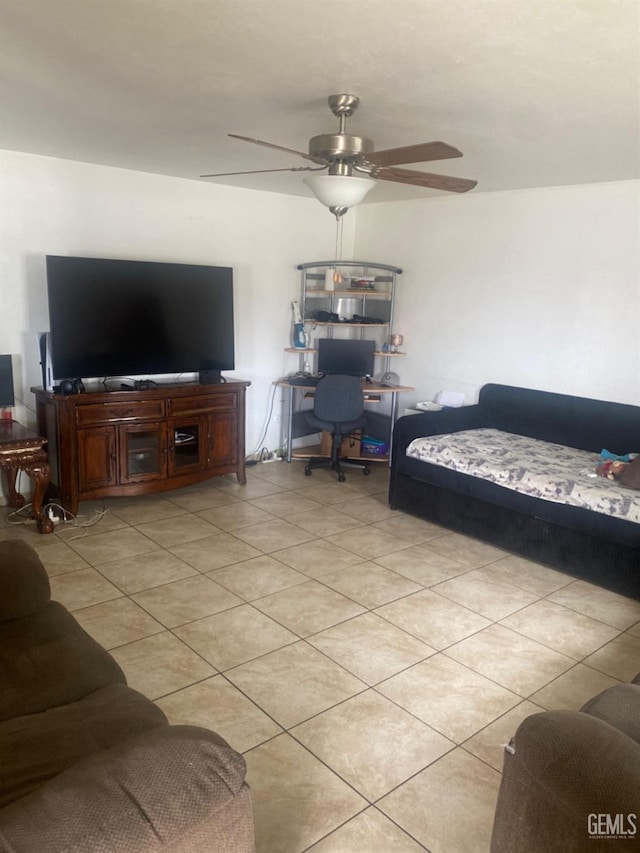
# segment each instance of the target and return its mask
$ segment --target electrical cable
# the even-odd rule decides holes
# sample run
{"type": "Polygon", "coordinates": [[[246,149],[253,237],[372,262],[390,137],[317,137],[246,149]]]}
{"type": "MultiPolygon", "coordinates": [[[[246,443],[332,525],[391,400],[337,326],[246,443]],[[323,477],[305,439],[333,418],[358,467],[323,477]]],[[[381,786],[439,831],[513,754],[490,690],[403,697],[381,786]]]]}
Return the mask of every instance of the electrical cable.
{"type": "Polygon", "coordinates": [[[265,422],[259,439],[256,446],[255,450],[248,454],[247,458],[251,459],[260,453],[264,441],[266,437],[273,413],[273,409],[275,400],[275,394],[277,386],[273,384],[270,395],[270,399],[267,404],[267,412],[265,416],[265,422]]]}
{"type": "Polygon", "coordinates": [[[54,507],[64,513],[62,520],[65,524],[69,526],[57,531],[64,541],[73,541],[88,535],[88,528],[96,524],[110,512],[108,509],[96,510],[92,517],[86,518],[82,515],[75,516],[60,505],[52,502],[47,507],[54,507]],[[82,532],[68,537],[60,535],[71,530],[77,530],[81,529],[82,532]]]}
{"type": "MultiPolygon", "coordinates": [[[[245,464],[253,465],[264,461],[266,452],[266,459],[272,459],[268,449],[263,446],[272,418],[275,401],[275,393],[278,386],[274,384],[271,391],[270,398],[267,405],[267,412],[265,416],[265,422],[254,450],[245,457],[245,464]]],[[[284,375],[287,360],[290,353],[284,353],[282,365],[282,374],[284,375]]],[[[289,439],[288,437],[283,446],[284,455],[286,456],[287,447],[289,439]]],[[[341,233],[338,227],[337,233],[341,233]]]]}
{"type": "Polygon", "coordinates": [[[24,505],[20,508],[12,511],[7,515],[5,520],[9,525],[13,525],[15,526],[28,524],[34,521],[33,517],[30,515],[25,515],[32,509],[32,504],[29,502],[24,505]]]}
{"type": "Polygon", "coordinates": [[[15,394],[15,402],[18,403],[34,415],[37,415],[36,409],[27,404],[27,403],[15,394]]]}
{"type": "MultiPolygon", "coordinates": [[[[70,527],[55,530],[58,534],[80,528],[84,531],[80,535],[68,537],[61,537],[68,541],[87,535],[87,528],[91,527],[98,523],[103,517],[109,513],[109,509],[96,510],[93,516],[86,519],[82,515],[76,516],[71,513],[56,501],[49,501],[43,508],[43,514],[53,520],[54,516],[58,519],[58,523],[66,524],[70,527]]],[[[33,504],[29,502],[22,507],[11,512],[7,515],[6,520],[9,525],[27,525],[35,522],[32,513],[33,504]]]]}

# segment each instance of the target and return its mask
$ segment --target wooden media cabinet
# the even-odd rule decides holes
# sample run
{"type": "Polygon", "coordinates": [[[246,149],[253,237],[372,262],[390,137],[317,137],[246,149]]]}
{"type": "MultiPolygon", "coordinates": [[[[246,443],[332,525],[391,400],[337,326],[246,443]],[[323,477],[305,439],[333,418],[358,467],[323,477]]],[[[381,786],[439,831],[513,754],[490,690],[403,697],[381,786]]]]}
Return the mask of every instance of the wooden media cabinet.
{"type": "Polygon", "coordinates": [[[216,476],[235,473],[240,484],[245,483],[245,396],[249,381],[229,381],[216,385],[166,385],[146,390],[108,391],[99,389],[77,394],[61,395],[35,388],[38,434],[47,439],[50,470],[50,489],[67,511],[75,515],[80,501],[111,496],[134,496],[182,487],[216,476]]]}

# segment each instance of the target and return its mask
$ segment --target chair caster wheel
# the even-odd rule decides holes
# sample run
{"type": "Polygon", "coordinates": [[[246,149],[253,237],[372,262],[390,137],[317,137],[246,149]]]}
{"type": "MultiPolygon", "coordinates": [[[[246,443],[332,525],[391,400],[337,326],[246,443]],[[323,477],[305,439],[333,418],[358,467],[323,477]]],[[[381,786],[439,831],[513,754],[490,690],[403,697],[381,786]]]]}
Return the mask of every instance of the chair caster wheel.
{"type": "Polygon", "coordinates": [[[338,476],[338,481],[340,482],[344,482],[346,479],[345,475],[342,473],[341,472],[338,476]]]}
{"type": "Polygon", "coordinates": [[[312,472],[310,467],[308,466],[306,466],[304,470],[304,473],[306,477],[311,476],[312,472]]]}
{"type": "Polygon", "coordinates": [[[368,467],[364,468],[363,469],[363,474],[364,476],[368,476],[370,473],[370,471],[368,467]]]}

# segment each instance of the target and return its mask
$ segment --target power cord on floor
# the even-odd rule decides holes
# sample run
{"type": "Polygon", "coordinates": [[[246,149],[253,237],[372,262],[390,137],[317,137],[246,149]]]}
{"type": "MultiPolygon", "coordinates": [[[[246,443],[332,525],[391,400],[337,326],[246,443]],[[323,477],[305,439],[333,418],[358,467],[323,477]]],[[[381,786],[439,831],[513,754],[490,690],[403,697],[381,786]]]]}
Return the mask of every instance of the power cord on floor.
{"type": "MultiPolygon", "coordinates": [[[[109,509],[96,510],[92,517],[86,517],[81,515],[77,516],[67,510],[59,503],[55,501],[50,501],[43,508],[43,514],[52,521],[58,534],[80,529],[82,532],[74,536],[64,537],[65,541],[71,541],[87,534],[87,529],[98,523],[103,517],[109,513],[109,509]]],[[[22,507],[11,512],[7,516],[6,520],[9,525],[21,526],[35,523],[32,513],[34,505],[30,502],[22,507]]]]}
{"type": "Polygon", "coordinates": [[[23,507],[10,511],[6,517],[7,524],[17,526],[29,524],[35,521],[31,515],[31,510],[32,504],[27,502],[23,507]]]}
{"type": "Polygon", "coordinates": [[[43,511],[46,517],[52,521],[54,525],[71,521],[75,519],[74,515],[66,510],[64,508],[61,504],[55,501],[50,501],[45,506],[43,511]]]}
{"type": "Polygon", "coordinates": [[[266,447],[262,447],[261,450],[249,457],[245,461],[245,466],[251,466],[262,463],[277,461],[281,461],[284,455],[284,451],[280,450],[276,451],[271,451],[266,447]]]}
{"type": "Polygon", "coordinates": [[[271,462],[276,461],[281,461],[283,454],[282,450],[270,451],[264,446],[260,452],[259,461],[263,463],[271,462]]]}
{"type": "Polygon", "coordinates": [[[52,502],[45,507],[45,512],[50,510],[55,513],[62,513],[62,521],[66,526],[56,531],[59,534],[65,534],[70,531],[79,530],[82,532],[69,536],[60,536],[66,541],[72,541],[87,535],[88,529],[96,524],[105,517],[109,513],[109,509],[96,510],[91,517],[86,517],[82,515],[76,516],[66,510],[58,503],[52,502]]]}

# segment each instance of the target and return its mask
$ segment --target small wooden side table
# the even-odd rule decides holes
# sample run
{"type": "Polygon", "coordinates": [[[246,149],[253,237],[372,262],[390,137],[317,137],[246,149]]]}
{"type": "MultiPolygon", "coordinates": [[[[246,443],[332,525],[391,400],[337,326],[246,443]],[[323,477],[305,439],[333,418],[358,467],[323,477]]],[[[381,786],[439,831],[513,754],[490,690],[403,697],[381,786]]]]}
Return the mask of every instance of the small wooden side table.
{"type": "Polygon", "coordinates": [[[50,472],[47,453],[44,447],[47,440],[13,420],[0,420],[0,469],[6,472],[9,506],[20,509],[25,503],[25,497],[16,491],[16,482],[18,471],[22,470],[33,480],[34,488],[32,499],[32,515],[36,522],[38,532],[44,534],[53,532],[54,526],[52,520],[44,516],[42,503],[49,483],[50,472]]]}

